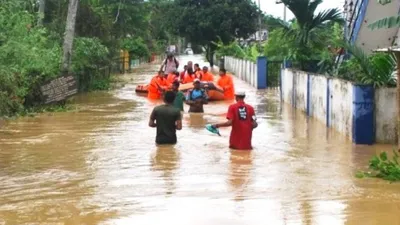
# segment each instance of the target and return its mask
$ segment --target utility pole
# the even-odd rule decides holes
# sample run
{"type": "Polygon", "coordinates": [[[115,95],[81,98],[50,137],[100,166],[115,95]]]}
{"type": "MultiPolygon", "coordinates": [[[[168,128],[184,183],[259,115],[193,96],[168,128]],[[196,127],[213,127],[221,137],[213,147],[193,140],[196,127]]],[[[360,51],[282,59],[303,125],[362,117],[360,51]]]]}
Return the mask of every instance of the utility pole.
{"type": "MultiPolygon", "coordinates": [[[[286,6],[287,5],[283,4],[283,11],[284,9],[283,14],[283,19],[285,23],[286,21],[286,6]]],[[[284,3],[280,0],[276,0],[276,4],[281,4],[284,3]]]]}
{"type": "Polygon", "coordinates": [[[286,5],[282,5],[284,6],[284,22],[286,22],[286,5]]]}

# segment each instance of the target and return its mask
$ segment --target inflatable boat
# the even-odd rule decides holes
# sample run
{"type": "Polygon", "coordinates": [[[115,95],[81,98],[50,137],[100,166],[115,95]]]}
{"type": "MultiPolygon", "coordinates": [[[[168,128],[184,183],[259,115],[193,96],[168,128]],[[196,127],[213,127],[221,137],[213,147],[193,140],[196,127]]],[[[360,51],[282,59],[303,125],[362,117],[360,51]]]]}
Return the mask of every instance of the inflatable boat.
{"type": "MultiPolygon", "coordinates": [[[[201,88],[205,89],[209,98],[210,101],[220,101],[224,100],[224,94],[222,88],[212,82],[201,82],[201,88]]],[[[140,95],[147,95],[148,91],[148,85],[138,85],[135,90],[136,93],[140,95]]],[[[186,84],[181,84],[179,88],[180,91],[185,92],[193,88],[193,83],[188,83],[186,84]]]]}

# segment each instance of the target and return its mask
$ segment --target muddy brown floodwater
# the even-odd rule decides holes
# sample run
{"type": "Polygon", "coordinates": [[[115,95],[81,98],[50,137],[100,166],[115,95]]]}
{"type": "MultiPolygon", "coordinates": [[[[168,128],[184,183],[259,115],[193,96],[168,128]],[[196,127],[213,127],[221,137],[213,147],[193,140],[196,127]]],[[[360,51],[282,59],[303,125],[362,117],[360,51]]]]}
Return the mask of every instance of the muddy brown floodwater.
{"type": "MultiPolygon", "coordinates": [[[[253,143],[255,150],[250,152],[230,151],[228,147],[229,129],[222,129],[222,138],[211,134],[204,129],[205,124],[224,120],[228,102],[216,102],[206,106],[204,115],[184,114],[184,129],[178,133],[179,143],[173,147],[156,147],[154,143],[155,130],[147,127],[149,112],[157,104],[135,94],[135,85],[147,82],[155,73],[158,65],[140,67],[134,74],[123,76],[130,82],[124,87],[108,93],[94,93],[77,96],[75,101],[79,111],[48,114],[7,122],[0,131],[0,224],[120,224],[155,225],[161,224],[182,225],[225,225],[306,224],[393,225],[400,224],[400,186],[376,179],[358,179],[353,176],[358,169],[364,169],[370,157],[377,152],[390,149],[390,146],[353,146],[347,138],[330,130],[317,121],[306,118],[303,113],[294,111],[290,106],[280,105],[277,90],[257,91],[239,80],[235,80],[236,89],[247,89],[247,102],[255,106],[260,126],[254,131],[253,143]]],[[[205,65],[201,56],[181,57],[182,64],[189,60],[205,65]]]]}

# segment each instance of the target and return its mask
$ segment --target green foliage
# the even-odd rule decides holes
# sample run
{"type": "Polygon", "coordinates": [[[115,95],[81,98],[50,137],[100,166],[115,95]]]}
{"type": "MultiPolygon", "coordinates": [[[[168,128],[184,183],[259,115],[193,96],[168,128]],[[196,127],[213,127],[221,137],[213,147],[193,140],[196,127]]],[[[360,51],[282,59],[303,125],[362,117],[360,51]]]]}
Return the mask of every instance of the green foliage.
{"type": "Polygon", "coordinates": [[[315,11],[318,6],[322,3],[322,0],[300,0],[296,1],[290,0],[281,0],[292,12],[295,16],[296,20],[295,24],[288,24],[284,23],[284,35],[286,40],[293,43],[288,57],[295,61],[299,61],[302,66],[306,61],[318,59],[318,52],[314,52],[315,48],[320,49],[328,43],[323,41],[327,38],[323,31],[327,29],[334,23],[343,24],[343,19],[339,10],[340,9],[329,9],[316,14],[315,11]]]}
{"type": "Polygon", "coordinates": [[[123,40],[122,43],[122,49],[129,51],[130,54],[133,59],[146,58],[150,57],[150,53],[148,48],[143,39],[139,37],[137,38],[128,38],[123,40]]]}
{"type": "MultiPolygon", "coordinates": [[[[68,5],[68,1],[62,0],[46,0],[46,5],[44,17],[44,26],[39,27],[35,25],[39,18],[37,1],[33,0],[0,0],[0,116],[8,116],[20,113],[30,108],[38,108],[41,101],[40,90],[40,85],[60,74],[60,65],[62,52],[61,45],[64,36],[68,5]]],[[[81,0],[78,9],[76,27],[76,35],[72,60],[72,71],[76,74],[81,90],[85,91],[96,90],[106,90],[110,88],[110,75],[107,68],[115,57],[119,57],[121,40],[129,36],[136,37],[130,41],[130,51],[138,57],[148,57],[151,52],[163,52],[167,43],[175,38],[169,31],[169,26],[164,14],[172,3],[167,0],[151,0],[147,1],[139,0],[81,0]]]]}
{"type": "Polygon", "coordinates": [[[393,155],[391,159],[388,156],[386,152],[382,152],[379,156],[377,155],[373,156],[371,160],[369,162],[369,166],[370,172],[363,172],[361,171],[356,174],[356,177],[360,178],[369,177],[379,178],[390,181],[394,182],[395,181],[400,181],[400,173],[399,154],[395,151],[393,151],[393,155]]]}
{"type": "Polygon", "coordinates": [[[176,34],[186,38],[193,44],[197,44],[207,46],[207,58],[213,65],[213,55],[217,47],[212,43],[220,40],[225,44],[232,42],[236,38],[247,38],[257,30],[257,20],[260,13],[259,9],[252,0],[216,0],[212,1],[194,0],[174,0],[169,12],[165,12],[169,23],[176,34]]]}
{"type": "Polygon", "coordinates": [[[111,86],[111,78],[109,77],[105,77],[101,79],[95,79],[91,84],[90,82],[89,91],[93,91],[97,90],[101,91],[110,90],[111,86]]]}
{"type": "Polygon", "coordinates": [[[270,33],[277,29],[282,28],[282,24],[284,24],[284,21],[279,18],[275,17],[271,15],[264,15],[262,27],[265,29],[267,29],[270,33]]]}
{"type": "Polygon", "coordinates": [[[290,50],[293,46],[294,44],[292,40],[291,39],[287,39],[284,37],[284,33],[283,29],[275,29],[275,30],[269,33],[269,37],[267,42],[264,46],[264,54],[271,60],[281,60],[288,59],[290,50]]]}
{"type": "Polygon", "coordinates": [[[246,53],[243,49],[238,43],[239,42],[235,41],[227,45],[224,45],[221,40],[218,43],[214,43],[217,45],[216,56],[217,58],[221,58],[223,56],[231,56],[237,58],[243,59],[246,57],[246,53]]]}
{"type": "Polygon", "coordinates": [[[80,38],[75,38],[74,45],[74,51],[73,49],[74,55],[72,65],[72,70],[77,72],[89,68],[98,68],[96,67],[107,65],[109,61],[109,51],[107,47],[102,44],[98,38],[88,38],[82,37],[80,38]]]}
{"type": "Polygon", "coordinates": [[[369,56],[364,53],[362,49],[357,46],[352,46],[348,44],[345,46],[352,55],[352,58],[341,65],[338,76],[345,79],[357,82],[363,84],[371,84],[375,86],[395,86],[396,82],[394,79],[393,72],[396,67],[396,61],[393,55],[380,53],[369,56]]]}
{"type": "Polygon", "coordinates": [[[59,43],[52,40],[53,34],[44,28],[35,27],[31,27],[34,17],[26,11],[20,9],[21,5],[17,4],[0,5],[0,36],[1,40],[0,47],[0,82],[0,93],[1,98],[0,111],[0,116],[8,116],[18,112],[23,108],[22,105],[29,106],[33,105],[39,98],[39,84],[56,76],[59,74],[61,50],[59,43]]]}
{"type": "Polygon", "coordinates": [[[217,47],[216,54],[216,58],[220,58],[224,56],[231,56],[236,58],[248,60],[254,62],[256,62],[257,58],[260,54],[258,50],[257,44],[255,44],[247,46],[240,46],[240,44],[236,41],[231,42],[230,44],[226,45],[223,44],[222,41],[217,42],[217,43],[213,42],[217,47]]]}

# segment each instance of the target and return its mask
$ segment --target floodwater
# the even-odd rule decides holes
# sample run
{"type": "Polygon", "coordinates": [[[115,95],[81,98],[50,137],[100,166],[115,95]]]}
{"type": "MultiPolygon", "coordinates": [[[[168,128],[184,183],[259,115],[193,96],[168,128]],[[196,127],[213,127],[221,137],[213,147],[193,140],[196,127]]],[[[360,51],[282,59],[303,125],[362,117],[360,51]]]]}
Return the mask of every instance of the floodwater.
{"type": "MultiPolygon", "coordinates": [[[[130,82],[124,87],[108,93],[94,93],[77,96],[74,101],[79,111],[45,114],[32,118],[23,118],[6,123],[0,129],[0,224],[63,224],[212,225],[310,224],[333,225],[339,224],[358,225],[400,225],[400,186],[376,179],[358,179],[353,176],[357,170],[366,168],[369,159],[374,153],[384,150],[390,150],[391,146],[353,146],[347,138],[327,129],[323,124],[311,119],[285,105],[280,105],[277,90],[257,91],[239,80],[235,81],[236,89],[244,89],[248,92],[247,102],[253,105],[257,111],[259,126],[254,132],[253,143],[255,150],[250,152],[231,151],[228,147],[229,128],[222,129],[222,138],[207,132],[203,125],[224,120],[228,102],[215,102],[205,107],[205,114],[193,115],[185,113],[183,121],[184,129],[178,133],[179,143],[172,147],[156,147],[154,143],[155,129],[147,127],[150,111],[157,104],[135,94],[135,85],[147,82],[156,71],[158,65],[142,66],[136,73],[123,76],[130,82]]],[[[205,65],[201,56],[181,57],[182,64],[189,60],[205,65]]]]}

